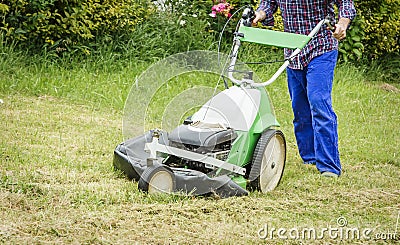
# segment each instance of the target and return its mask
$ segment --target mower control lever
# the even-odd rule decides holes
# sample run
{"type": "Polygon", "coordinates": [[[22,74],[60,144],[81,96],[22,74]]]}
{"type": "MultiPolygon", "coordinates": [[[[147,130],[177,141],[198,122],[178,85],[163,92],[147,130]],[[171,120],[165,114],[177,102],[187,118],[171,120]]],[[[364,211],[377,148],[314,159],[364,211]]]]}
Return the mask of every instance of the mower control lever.
{"type": "Polygon", "coordinates": [[[243,33],[235,32],[234,31],[234,36],[240,37],[243,38],[244,36],[244,34],[243,33]]]}
{"type": "Polygon", "coordinates": [[[241,20],[243,25],[249,27],[253,26],[252,25],[252,23],[255,17],[255,13],[252,7],[246,7],[242,15],[242,20],[241,20]]]}
{"type": "Polygon", "coordinates": [[[336,22],[334,18],[334,17],[328,15],[325,19],[326,23],[331,31],[334,32],[336,28],[335,26],[336,22]]]}

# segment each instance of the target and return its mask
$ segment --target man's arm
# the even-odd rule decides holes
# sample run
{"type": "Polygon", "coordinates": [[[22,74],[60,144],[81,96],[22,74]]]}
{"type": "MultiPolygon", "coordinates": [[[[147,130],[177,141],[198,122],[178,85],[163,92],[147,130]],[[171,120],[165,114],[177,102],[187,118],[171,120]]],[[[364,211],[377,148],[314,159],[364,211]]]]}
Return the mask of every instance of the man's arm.
{"type": "Polygon", "coordinates": [[[349,18],[340,18],[337,24],[335,24],[335,30],[333,34],[333,35],[336,39],[341,40],[345,38],[346,36],[346,32],[349,25],[351,21],[349,18]]]}
{"type": "Polygon", "coordinates": [[[353,0],[337,0],[335,1],[339,9],[339,20],[337,24],[335,26],[335,30],[333,34],[333,35],[336,39],[341,40],[345,38],[346,36],[346,32],[351,20],[353,20],[356,15],[356,11],[354,5],[353,0]]]}
{"type": "Polygon", "coordinates": [[[261,10],[257,10],[255,13],[255,17],[253,21],[253,25],[255,25],[259,22],[264,20],[265,18],[266,20],[266,15],[265,11],[261,10]]]}
{"type": "Polygon", "coordinates": [[[264,25],[273,26],[274,24],[274,19],[273,15],[277,10],[277,4],[275,0],[260,0],[260,3],[258,8],[255,13],[255,18],[253,21],[253,25],[255,25],[262,20],[264,25]]]}

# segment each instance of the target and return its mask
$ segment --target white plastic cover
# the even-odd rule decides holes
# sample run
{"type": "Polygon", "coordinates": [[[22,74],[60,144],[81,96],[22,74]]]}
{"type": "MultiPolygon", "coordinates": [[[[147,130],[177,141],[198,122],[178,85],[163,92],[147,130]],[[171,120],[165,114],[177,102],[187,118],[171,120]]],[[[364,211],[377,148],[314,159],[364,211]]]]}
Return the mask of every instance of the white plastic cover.
{"type": "Polygon", "coordinates": [[[242,131],[248,131],[252,125],[258,112],[260,101],[260,91],[256,89],[250,89],[235,86],[223,91],[218,94],[201,107],[201,109],[192,116],[192,121],[199,121],[207,123],[221,123],[227,127],[242,131]]]}

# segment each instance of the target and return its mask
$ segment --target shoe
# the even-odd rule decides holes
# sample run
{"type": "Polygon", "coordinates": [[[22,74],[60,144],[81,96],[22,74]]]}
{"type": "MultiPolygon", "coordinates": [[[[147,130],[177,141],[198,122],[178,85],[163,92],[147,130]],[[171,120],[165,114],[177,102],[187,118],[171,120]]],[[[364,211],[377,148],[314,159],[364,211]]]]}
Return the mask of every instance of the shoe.
{"type": "Polygon", "coordinates": [[[325,171],[327,172],[323,172],[322,171],[321,176],[326,177],[331,177],[336,178],[340,177],[336,174],[331,172],[325,171]]]}

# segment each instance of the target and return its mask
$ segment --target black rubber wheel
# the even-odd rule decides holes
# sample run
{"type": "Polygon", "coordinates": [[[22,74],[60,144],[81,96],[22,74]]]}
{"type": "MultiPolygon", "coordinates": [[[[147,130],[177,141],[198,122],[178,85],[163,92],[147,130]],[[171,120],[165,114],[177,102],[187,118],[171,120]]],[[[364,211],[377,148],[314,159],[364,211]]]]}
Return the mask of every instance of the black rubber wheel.
{"type": "Polygon", "coordinates": [[[175,176],[172,170],[166,166],[160,165],[152,165],[154,166],[147,167],[142,174],[139,180],[138,185],[139,190],[146,192],[150,194],[163,193],[171,193],[175,191],[176,183],[175,176]]]}
{"type": "Polygon", "coordinates": [[[261,135],[254,150],[252,164],[249,176],[250,183],[249,186],[250,190],[258,190],[264,193],[270,191],[271,191],[277,187],[282,177],[285,165],[286,157],[286,142],[284,136],[282,132],[278,130],[268,129],[261,135]]]}

